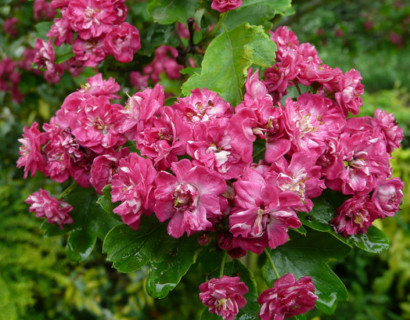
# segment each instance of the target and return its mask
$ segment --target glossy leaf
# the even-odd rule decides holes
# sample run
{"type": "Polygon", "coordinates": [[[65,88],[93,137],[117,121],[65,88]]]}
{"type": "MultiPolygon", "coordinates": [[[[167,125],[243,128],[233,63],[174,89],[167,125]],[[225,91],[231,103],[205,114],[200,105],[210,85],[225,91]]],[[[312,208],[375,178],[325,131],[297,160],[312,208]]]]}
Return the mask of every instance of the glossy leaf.
{"type": "Polygon", "coordinates": [[[175,31],[175,27],[171,25],[165,25],[151,24],[151,25],[143,29],[141,33],[141,52],[142,52],[148,55],[152,54],[156,48],[162,45],[169,45],[175,47],[179,46],[179,42],[176,36],[175,31]]]}
{"type": "Polygon", "coordinates": [[[110,229],[119,223],[116,219],[104,212],[101,207],[97,203],[97,193],[91,188],[85,189],[78,187],[69,194],[65,200],[75,208],[71,214],[75,222],[69,226],[71,230],[68,240],[66,249],[67,255],[71,260],[78,261],[83,261],[91,252],[94,247],[97,237],[103,239],[110,229]]]}
{"type": "Polygon", "coordinates": [[[262,25],[266,22],[274,18],[275,14],[281,14],[285,12],[291,8],[291,0],[244,0],[241,6],[234,10],[226,12],[226,17],[224,23],[227,27],[229,31],[244,22],[254,25],[262,25]]]}
{"type": "MultiPolygon", "coordinates": [[[[310,276],[313,280],[316,288],[315,292],[319,297],[315,307],[326,313],[333,313],[339,300],[345,300],[347,297],[347,291],[344,285],[338,277],[330,268],[327,264],[327,262],[341,259],[347,255],[350,251],[349,247],[338,241],[332,236],[309,229],[306,237],[296,233],[291,233],[291,241],[271,251],[271,255],[280,275],[291,273],[298,279],[304,276],[310,276]]],[[[276,278],[268,261],[266,261],[263,267],[262,272],[265,279],[271,285],[276,278]]]]}
{"type": "Polygon", "coordinates": [[[104,241],[103,247],[103,251],[107,253],[109,260],[113,262],[113,266],[118,270],[122,272],[133,272],[148,264],[149,270],[146,286],[147,292],[155,298],[164,298],[179,282],[195,261],[196,257],[196,252],[198,247],[196,239],[184,237],[177,239],[170,237],[167,233],[166,228],[166,224],[161,224],[154,218],[147,218],[143,217],[140,228],[136,231],[123,224],[117,226],[108,233],[104,241]]]}
{"type": "Polygon", "coordinates": [[[336,238],[350,246],[355,246],[365,251],[373,253],[380,253],[384,251],[389,249],[390,245],[390,241],[384,232],[376,227],[372,226],[367,230],[366,234],[355,235],[348,237],[344,237],[339,234],[337,234],[332,231],[332,233],[336,238]]]}
{"type": "Polygon", "coordinates": [[[195,9],[199,8],[199,0],[153,0],[148,6],[148,10],[152,15],[155,22],[162,24],[169,24],[173,23],[177,21],[185,23],[187,19],[194,16],[195,9]]]}
{"type": "Polygon", "coordinates": [[[351,247],[355,246],[365,251],[373,253],[379,253],[389,248],[389,241],[386,235],[379,229],[373,226],[369,228],[365,234],[361,234],[348,237],[345,237],[340,234],[336,233],[332,226],[328,223],[336,216],[336,208],[342,204],[345,198],[332,192],[328,192],[319,198],[314,199],[314,207],[310,213],[299,213],[299,217],[303,225],[322,232],[328,232],[333,236],[351,247]]]}
{"type": "Polygon", "coordinates": [[[226,30],[213,40],[206,51],[202,64],[201,73],[192,75],[182,86],[182,91],[185,96],[189,95],[192,90],[196,88],[206,88],[219,94],[226,100],[235,106],[241,102],[243,93],[242,89],[247,75],[247,71],[250,66],[254,64],[264,67],[268,67],[272,65],[274,60],[276,47],[275,43],[270,39],[261,26],[251,26],[248,24],[243,24],[230,31],[226,30]]]}

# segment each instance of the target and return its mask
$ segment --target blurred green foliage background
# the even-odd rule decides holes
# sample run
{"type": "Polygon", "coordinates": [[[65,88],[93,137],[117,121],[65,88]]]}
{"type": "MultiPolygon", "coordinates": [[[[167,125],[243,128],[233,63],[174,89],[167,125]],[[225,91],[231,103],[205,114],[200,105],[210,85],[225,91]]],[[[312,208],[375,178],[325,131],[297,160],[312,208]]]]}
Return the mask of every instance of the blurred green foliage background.
{"type": "MultiPolygon", "coordinates": [[[[98,247],[86,263],[78,264],[66,260],[63,244],[65,239],[61,237],[44,238],[41,223],[28,211],[28,207],[23,201],[42,184],[54,194],[58,194],[62,187],[47,181],[40,176],[24,181],[21,170],[15,168],[18,152],[18,140],[24,126],[34,122],[47,120],[61,103],[66,94],[74,90],[83,79],[72,80],[69,76],[64,76],[60,85],[52,87],[45,84],[41,77],[26,73],[19,89],[27,95],[19,105],[3,92],[0,92],[0,150],[2,158],[0,164],[0,320],[30,319],[194,319],[201,306],[196,291],[195,269],[191,270],[172,295],[162,300],[154,301],[144,291],[145,270],[132,274],[121,274],[111,268],[98,247]]],[[[391,250],[380,255],[370,254],[356,250],[341,263],[332,266],[350,291],[350,299],[338,307],[335,315],[327,316],[319,314],[314,310],[307,315],[309,319],[342,319],[359,320],[410,319],[410,188],[410,54],[410,2],[397,0],[313,1],[295,0],[293,6],[296,14],[273,21],[274,26],[287,25],[296,33],[301,42],[310,42],[315,45],[323,62],[333,67],[338,67],[345,71],[354,68],[361,72],[366,91],[363,100],[364,104],[361,115],[372,115],[377,107],[393,113],[405,132],[404,146],[393,154],[394,176],[399,176],[406,182],[404,200],[400,213],[378,224],[387,234],[391,240],[391,250]]],[[[12,40],[0,32],[1,58],[18,54],[13,47],[32,41],[33,34],[29,32],[31,25],[22,25],[20,32],[25,35],[12,40]]],[[[24,16],[32,16],[32,2],[28,1],[21,6],[20,17],[24,22],[24,16]]],[[[10,16],[10,4],[0,5],[0,23],[10,16]]]]}

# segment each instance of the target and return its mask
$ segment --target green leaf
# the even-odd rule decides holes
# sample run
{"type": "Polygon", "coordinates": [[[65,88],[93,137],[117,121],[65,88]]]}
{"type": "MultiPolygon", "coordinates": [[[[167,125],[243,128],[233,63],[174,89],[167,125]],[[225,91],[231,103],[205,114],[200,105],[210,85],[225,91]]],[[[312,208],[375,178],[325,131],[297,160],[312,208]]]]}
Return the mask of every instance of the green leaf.
{"type": "Polygon", "coordinates": [[[389,249],[390,245],[390,241],[386,235],[383,231],[372,225],[365,234],[354,235],[349,237],[344,237],[339,234],[337,234],[332,231],[332,233],[336,238],[350,246],[355,246],[365,251],[372,253],[380,253],[384,251],[389,249]]]}
{"type": "Polygon", "coordinates": [[[326,200],[324,196],[312,200],[314,204],[312,211],[308,213],[300,212],[298,215],[303,225],[307,226],[315,230],[319,231],[323,231],[330,232],[332,229],[330,225],[329,226],[329,221],[332,220],[335,215],[336,211],[334,207],[326,200]]]}
{"type": "Polygon", "coordinates": [[[166,25],[150,24],[150,26],[144,29],[141,33],[141,44],[142,52],[148,55],[152,54],[156,48],[164,44],[169,45],[175,47],[179,45],[178,39],[176,36],[175,26],[171,25],[166,25]]]}
{"type": "Polygon", "coordinates": [[[264,67],[268,67],[272,65],[275,57],[276,46],[264,31],[262,27],[251,26],[248,24],[243,24],[230,31],[226,30],[213,40],[206,51],[202,64],[201,74],[194,74],[183,84],[182,89],[183,94],[187,96],[194,88],[206,88],[219,94],[226,100],[235,106],[242,100],[242,88],[247,76],[247,71],[250,66],[254,64],[264,67]]]}
{"type": "Polygon", "coordinates": [[[53,24],[54,23],[50,21],[46,21],[44,22],[40,22],[35,25],[36,32],[37,32],[36,34],[38,38],[42,38],[43,40],[47,40],[48,38],[46,35],[49,31],[51,27],[53,24]]]}
{"type": "Polygon", "coordinates": [[[148,6],[148,10],[152,15],[155,22],[162,24],[169,24],[173,23],[177,21],[185,23],[187,19],[194,16],[195,9],[199,8],[199,0],[153,0],[148,6]]]}
{"type": "Polygon", "coordinates": [[[77,185],[64,200],[75,208],[70,214],[74,221],[71,225],[64,225],[63,230],[54,224],[50,224],[45,221],[41,226],[47,237],[61,235],[70,232],[67,243],[66,252],[68,258],[74,261],[82,261],[86,259],[92,251],[95,245],[97,237],[102,240],[111,229],[120,223],[115,217],[111,211],[105,212],[97,202],[98,195],[92,188],[84,189],[77,185]]]}
{"type": "Polygon", "coordinates": [[[111,228],[120,223],[107,213],[102,210],[101,206],[97,204],[97,194],[92,188],[84,189],[80,187],[76,187],[67,197],[66,201],[75,208],[71,214],[74,220],[74,224],[68,225],[71,232],[68,239],[66,250],[67,256],[74,261],[82,261],[88,257],[95,245],[98,236],[102,240],[111,228]]]}
{"type": "Polygon", "coordinates": [[[149,270],[146,285],[147,292],[155,298],[164,298],[171,290],[175,288],[185,274],[196,260],[198,244],[193,237],[189,238],[185,236],[178,239],[174,239],[167,234],[165,223],[159,223],[156,219],[143,217],[140,228],[136,231],[125,225],[118,225],[108,233],[104,241],[103,247],[103,251],[107,253],[109,260],[113,262],[113,266],[118,270],[122,272],[132,272],[138,270],[148,264],[149,270]]]}
{"type": "Polygon", "coordinates": [[[70,59],[70,58],[75,56],[75,55],[72,50],[72,46],[67,44],[62,44],[60,47],[54,46],[56,59],[55,60],[55,61],[57,64],[62,63],[70,59]]]}
{"type": "Polygon", "coordinates": [[[291,8],[291,0],[244,0],[241,6],[233,11],[227,11],[224,23],[229,31],[244,22],[254,25],[262,25],[272,19],[273,19],[276,14],[281,14],[291,8]]]}
{"type": "Polygon", "coordinates": [[[303,225],[318,231],[331,233],[330,234],[344,243],[352,247],[355,246],[365,251],[373,253],[380,253],[383,251],[388,249],[390,244],[386,235],[379,229],[373,226],[367,230],[366,234],[362,234],[345,237],[340,234],[336,233],[329,223],[336,215],[336,210],[343,202],[345,198],[340,195],[329,192],[322,196],[313,200],[314,204],[312,211],[309,213],[299,213],[298,215],[303,225]]]}
{"type": "MultiPolygon", "coordinates": [[[[271,255],[274,262],[280,275],[293,273],[298,280],[304,276],[309,276],[313,279],[316,289],[315,293],[319,296],[315,306],[324,313],[334,313],[338,300],[345,300],[348,295],[347,291],[343,283],[327,264],[327,262],[344,258],[351,249],[330,235],[309,229],[306,237],[296,233],[291,233],[291,241],[271,251],[271,255]]],[[[268,261],[266,261],[262,269],[263,276],[267,282],[271,284],[275,279],[274,273],[268,261]]]]}

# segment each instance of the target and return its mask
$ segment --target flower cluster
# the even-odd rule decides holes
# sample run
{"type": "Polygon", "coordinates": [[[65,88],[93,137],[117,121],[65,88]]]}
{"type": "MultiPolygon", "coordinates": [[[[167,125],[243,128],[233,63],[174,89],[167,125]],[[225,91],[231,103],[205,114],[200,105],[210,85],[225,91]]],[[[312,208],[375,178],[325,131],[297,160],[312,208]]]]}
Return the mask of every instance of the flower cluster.
{"type": "Polygon", "coordinates": [[[57,223],[61,229],[63,224],[71,224],[73,221],[69,214],[74,208],[65,201],[58,200],[50,196],[48,192],[42,189],[38,191],[31,195],[27,198],[26,203],[30,205],[29,212],[35,212],[37,217],[45,217],[50,224],[57,223]]]}
{"type": "Polygon", "coordinates": [[[54,23],[47,34],[49,41],[38,39],[36,45],[37,52],[35,61],[38,67],[45,69],[45,79],[52,83],[58,82],[64,70],[68,69],[74,76],[80,74],[83,67],[96,67],[108,55],[112,55],[118,62],[127,63],[132,61],[135,53],[141,48],[139,30],[125,21],[127,10],[124,0],[111,1],[105,0],[76,0],[70,1],[52,0],[51,5],[51,10],[59,10],[61,16],[54,19],[54,23]],[[55,64],[55,54],[52,39],[53,37],[55,46],[59,47],[63,44],[72,45],[75,56],[62,64],[55,64]]]}
{"type": "MultiPolygon", "coordinates": [[[[139,228],[142,215],[155,215],[160,222],[167,223],[168,234],[175,238],[198,233],[215,237],[217,245],[235,259],[241,257],[249,251],[259,254],[267,248],[274,249],[289,240],[288,230],[301,227],[298,212],[310,213],[313,208],[313,199],[320,196],[326,188],[349,197],[337,210],[337,216],[330,222],[338,232],[346,236],[365,232],[375,219],[393,216],[398,210],[402,197],[403,182],[392,176],[389,160],[394,149],[399,146],[404,134],[391,115],[377,109],[373,117],[348,117],[359,112],[363,90],[360,74],[354,70],[344,73],[323,64],[311,44],[299,44],[297,36],[282,26],[271,35],[277,46],[277,63],[265,71],[265,80],[260,80],[259,71],[248,71],[243,101],[237,106],[233,106],[216,93],[205,88],[193,90],[189,96],[177,99],[171,106],[165,103],[164,88],[158,84],[151,88],[145,88],[147,79],[135,73],[135,81],[143,90],[132,95],[124,105],[112,102],[121,88],[112,78],[104,81],[101,74],[91,77],[81,89],[67,96],[58,112],[40,131],[37,122],[24,130],[17,166],[25,168],[25,177],[38,171],[60,183],[72,177],[81,187],[93,187],[100,195],[104,186],[111,184],[112,201],[120,203],[114,210],[134,231],[139,228]],[[300,93],[291,97],[287,91],[290,86],[296,87],[300,93]],[[126,143],[134,145],[139,152],[130,152],[126,143]]],[[[123,1],[52,1],[61,11],[67,27],[63,42],[71,42],[70,32],[78,32],[77,41],[97,41],[121,61],[132,59],[133,52],[112,44],[132,41],[126,37],[134,37],[129,25],[124,23],[125,9],[123,1]]],[[[297,280],[289,273],[277,281],[272,289],[265,291],[258,300],[262,306],[260,319],[281,319],[302,313],[312,308],[317,298],[310,277],[297,280]]],[[[201,285],[201,299],[213,312],[232,320],[245,303],[246,286],[236,278],[223,277],[201,285]]],[[[163,46],[156,50],[156,57],[142,72],[156,83],[160,73],[166,72],[170,78],[177,78],[181,67],[175,60],[177,53],[174,48],[163,46]]],[[[36,63],[57,72],[51,44],[40,43],[36,63]]],[[[98,63],[93,52],[94,57],[87,57],[87,63],[98,63]]]]}
{"type": "MultiPolygon", "coordinates": [[[[301,314],[305,313],[313,308],[318,298],[315,294],[315,287],[311,278],[307,276],[300,278],[298,281],[292,273],[288,273],[278,279],[274,282],[273,287],[268,289],[261,293],[257,300],[261,307],[260,311],[258,315],[261,320],[283,320],[301,314]]],[[[209,308],[209,312],[222,316],[223,320],[233,320],[241,308],[245,306],[247,302],[244,296],[249,289],[244,282],[240,282],[240,277],[233,277],[223,276],[220,278],[213,278],[199,286],[200,292],[199,296],[203,304],[209,308]]]]}

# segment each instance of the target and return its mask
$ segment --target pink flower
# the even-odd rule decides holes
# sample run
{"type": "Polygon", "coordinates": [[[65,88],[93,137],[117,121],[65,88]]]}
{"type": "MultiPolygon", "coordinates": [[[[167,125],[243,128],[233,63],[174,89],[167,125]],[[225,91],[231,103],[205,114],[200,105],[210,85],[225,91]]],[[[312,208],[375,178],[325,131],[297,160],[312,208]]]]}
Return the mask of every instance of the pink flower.
{"type": "Polygon", "coordinates": [[[293,316],[305,313],[314,307],[318,297],[314,294],[315,288],[314,284],[311,278],[307,276],[300,278],[297,282],[293,273],[288,273],[283,276],[274,282],[273,287],[262,292],[258,298],[258,302],[261,306],[261,309],[258,315],[261,320],[283,320],[293,316]]]}
{"type": "Polygon", "coordinates": [[[84,40],[88,40],[92,38],[96,38],[109,32],[112,26],[115,22],[117,18],[117,14],[115,10],[113,1],[105,0],[71,0],[69,2],[65,17],[70,21],[72,29],[79,34],[80,38],[84,40]]]}
{"type": "Polygon", "coordinates": [[[54,49],[51,42],[51,39],[49,39],[48,43],[43,40],[39,38],[36,41],[35,45],[36,53],[34,61],[39,68],[45,68],[46,70],[44,75],[46,80],[51,83],[57,83],[60,79],[62,75],[63,71],[61,66],[55,64],[55,54],[54,49]]]}
{"type": "Polygon", "coordinates": [[[335,98],[339,105],[342,109],[346,115],[350,112],[355,115],[359,113],[360,108],[362,104],[362,100],[361,96],[364,91],[363,86],[361,83],[362,78],[360,74],[357,70],[352,69],[344,74],[339,83],[339,88],[335,94],[335,98]]]}
{"type": "Polygon", "coordinates": [[[114,148],[123,145],[126,141],[125,137],[119,133],[118,128],[122,121],[123,117],[122,113],[123,107],[117,104],[110,104],[106,97],[100,96],[87,99],[80,110],[77,116],[77,125],[71,129],[73,129],[72,133],[83,147],[91,148],[95,152],[101,154],[107,149],[114,148]]]}
{"type": "Polygon", "coordinates": [[[293,154],[289,163],[283,156],[270,167],[270,174],[276,177],[276,182],[279,189],[286,194],[286,199],[296,196],[299,200],[299,203],[291,204],[292,208],[298,211],[310,212],[313,206],[312,198],[319,197],[326,187],[323,180],[321,180],[321,170],[320,166],[316,165],[317,155],[306,152],[298,152],[293,154]]]}
{"type": "Polygon", "coordinates": [[[74,209],[71,205],[64,201],[58,200],[50,196],[48,192],[42,189],[39,191],[34,193],[27,198],[26,203],[30,205],[29,212],[36,212],[36,217],[45,217],[48,223],[57,223],[61,229],[63,224],[70,224],[74,221],[69,214],[74,209]]]}
{"type": "Polygon", "coordinates": [[[100,96],[104,96],[110,99],[117,99],[121,98],[115,94],[120,91],[120,85],[116,82],[114,78],[111,77],[107,80],[103,80],[101,72],[98,74],[87,79],[87,83],[78,91],[82,93],[87,93],[96,97],[100,96]]]}
{"type": "Polygon", "coordinates": [[[84,40],[78,37],[74,42],[73,47],[73,51],[76,56],[76,60],[81,61],[85,67],[96,67],[99,63],[105,59],[106,55],[104,48],[104,36],[102,36],[98,38],[91,38],[84,40]]]}
{"type": "Polygon", "coordinates": [[[219,173],[226,179],[238,178],[242,173],[245,167],[249,165],[250,163],[244,161],[241,156],[246,150],[237,150],[237,145],[232,144],[233,137],[233,133],[231,129],[229,118],[221,118],[205,122],[201,122],[193,129],[192,140],[188,141],[187,152],[194,160],[194,163],[203,165],[219,173]]]}
{"type": "Polygon", "coordinates": [[[141,48],[139,32],[137,28],[133,26],[126,22],[114,27],[111,30],[106,36],[104,40],[104,46],[107,53],[113,55],[116,60],[124,63],[128,63],[132,61],[135,53],[141,48]]]}
{"type": "Polygon", "coordinates": [[[374,116],[374,124],[381,128],[386,142],[387,152],[391,154],[395,149],[400,147],[400,144],[404,137],[403,130],[398,125],[394,117],[393,113],[388,114],[384,111],[376,108],[374,116]]]}
{"type": "Polygon", "coordinates": [[[70,23],[67,19],[63,18],[61,19],[55,19],[53,24],[51,28],[47,34],[47,37],[51,37],[55,38],[55,45],[59,47],[61,44],[65,43],[72,44],[73,37],[73,33],[71,28],[70,23]]]}
{"type": "Polygon", "coordinates": [[[242,0],[213,0],[211,7],[214,10],[218,11],[222,13],[231,10],[233,10],[241,6],[242,4],[242,0]]]}
{"type": "Polygon", "coordinates": [[[186,141],[188,141],[190,134],[190,130],[182,121],[180,114],[176,112],[170,107],[165,107],[160,109],[160,113],[151,119],[144,125],[144,129],[138,132],[137,141],[137,148],[141,151],[141,155],[146,156],[153,160],[156,168],[160,170],[165,170],[169,168],[172,162],[178,161],[177,156],[181,156],[186,154],[186,141]]]}
{"type": "Polygon", "coordinates": [[[264,177],[254,169],[250,168],[244,172],[242,177],[234,183],[235,195],[235,206],[229,218],[230,232],[236,237],[241,236],[244,238],[260,238],[267,237],[269,247],[274,248],[285,243],[289,237],[287,232],[288,228],[297,228],[301,226],[301,222],[298,218],[296,213],[290,206],[298,203],[298,198],[294,196],[286,197],[281,196],[280,191],[276,185],[275,179],[270,177],[264,177]]]}
{"type": "Polygon", "coordinates": [[[249,289],[244,282],[241,282],[239,277],[230,277],[225,275],[220,278],[213,278],[199,286],[201,292],[199,296],[203,304],[209,308],[209,312],[222,316],[223,320],[234,320],[240,309],[246,305],[247,301],[243,296],[247,293],[249,289]]]}
{"type": "Polygon", "coordinates": [[[174,176],[167,172],[161,170],[156,179],[156,189],[154,193],[155,200],[154,211],[161,222],[171,219],[168,225],[168,233],[175,238],[180,238],[186,231],[188,236],[198,231],[202,231],[213,226],[206,218],[209,216],[221,214],[220,198],[222,193],[226,190],[226,183],[218,174],[214,173],[202,166],[193,166],[189,160],[185,159],[180,161],[172,163],[171,167],[176,176],[174,176]]]}
{"type": "Polygon", "coordinates": [[[29,129],[26,125],[24,128],[23,138],[18,140],[21,144],[19,151],[20,156],[17,162],[17,167],[20,168],[23,166],[25,167],[24,172],[24,178],[26,179],[30,171],[33,177],[37,170],[42,171],[45,169],[45,161],[44,156],[41,151],[41,147],[47,142],[47,136],[39,131],[37,122],[34,122],[29,129]]]}
{"type": "Polygon", "coordinates": [[[140,91],[146,89],[148,86],[148,82],[149,76],[147,75],[143,75],[139,72],[134,71],[132,72],[131,72],[129,77],[131,85],[137,88],[135,89],[138,91],[140,91]]]}
{"type": "Polygon", "coordinates": [[[325,151],[328,140],[339,136],[345,122],[345,117],[338,109],[333,106],[333,101],[320,95],[316,95],[305,93],[298,97],[297,102],[293,102],[291,98],[287,98],[285,106],[285,126],[294,151],[306,151],[316,153],[318,157],[325,151]]]}
{"type": "Polygon", "coordinates": [[[339,191],[345,194],[365,194],[370,192],[374,187],[377,180],[384,180],[391,175],[391,169],[389,163],[389,158],[386,149],[386,142],[378,127],[373,125],[373,120],[369,117],[361,118],[349,118],[338,141],[337,160],[342,163],[343,167],[342,171],[338,172],[337,176],[333,175],[327,176],[326,185],[333,190],[339,191]]]}
{"type": "Polygon", "coordinates": [[[136,231],[139,228],[141,216],[143,214],[151,215],[151,211],[152,201],[149,200],[152,193],[155,178],[157,173],[149,159],[142,158],[135,153],[130,153],[128,157],[120,159],[117,173],[113,175],[111,185],[112,189],[111,193],[113,202],[121,201],[120,205],[114,209],[115,213],[121,216],[123,222],[127,224],[136,231]]]}
{"type": "Polygon", "coordinates": [[[55,15],[55,9],[51,6],[52,5],[44,0],[34,0],[33,8],[34,12],[34,18],[37,20],[41,19],[45,19],[47,20],[53,18],[55,15]]]}
{"type": "Polygon", "coordinates": [[[122,148],[117,152],[115,152],[108,154],[101,155],[94,158],[91,169],[90,174],[91,174],[90,183],[99,194],[102,194],[102,189],[107,185],[111,183],[113,175],[118,171],[119,160],[128,156],[129,152],[129,148],[122,148]]]}
{"type": "Polygon", "coordinates": [[[182,112],[186,122],[192,126],[200,122],[206,122],[212,119],[221,118],[225,117],[230,118],[233,113],[233,109],[231,105],[223,99],[216,93],[205,88],[201,89],[196,88],[192,91],[190,96],[185,98],[178,98],[178,102],[172,106],[182,112]]]}
{"type": "Polygon", "coordinates": [[[155,50],[155,56],[153,61],[149,64],[144,67],[143,73],[150,76],[150,77],[156,84],[160,79],[159,75],[165,72],[167,76],[171,79],[177,79],[181,77],[180,70],[185,67],[177,63],[176,59],[178,56],[178,51],[174,48],[166,45],[162,45],[155,50]]]}
{"type": "Polygon", "coordinates": [[[5,20],[4,21],[3,27],[5,32],[6,33],[10,36],[14,37],[18,35],[17,24],[18,26],[18,19],[15,17],[10,18],[5,20]]]}
{"type": "Polygon", "coordinates": [[[278,28],[272,33],[271,34],[271,38],[276,44],[278,48],[278,52],[280,53],[286,51],[290,49],[297,49],[299,45],[299,42],[297,36],[290,30],[289,30],[287,26],[282,26],[278,28]]]}
{"type": "Polygon", "coordinates": [[[129,140],[135,141],[137,137],[138,133],[142,132],[154,116],[159,116],[162,112],[165,100],[164,87],[158,84],[152,89],[148,88],[141,92],[134,94],[129,100],[122,112],[124,114],[124,118],[119,127],[119,131],[127,136],[129,140]]]}
{"type": "Polygon", "coordinates": [[[71,133],[71,129],[60,126],[56,118],[52,117],[49,124],[44,124],[43,127],[47,134],[48,142],[44,149],[44,154],[47,162],[44,170],[44,174],[54,180],[60,183],[66,181],[70,176],[82,187],[87,189],[90,185],[89,181],[91,165],[96,154],[89,149],[81,147],[76,139],[71,133]]]}
{"type": "Polygon", "coordinates": [[[373,221],[378,218],[378,211],[373,202],[371,202],[369,198],[366,194],[365,196],[355,196],[345,201],[342,206],[337,209],[337,216],[329,222],[336,228],[337,232],[341,234],[346,237],[366,232],[368,228],[372,225],[373,221]]]}
{"type": "Polygon", "coordinates": [[[391,217],[395,215],[399,209],[400,204],[403,198],[403,191],[404,183],[398,178],[394,178],[388,180],[382,181],[378,183],[374,191],[372,196],[372,200],[375,205],[380,212],[379,217],[383,218],[387,216],[391,217]]]}

